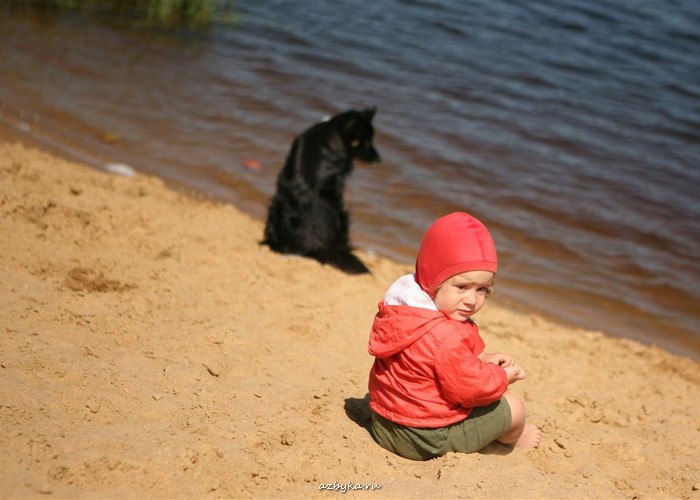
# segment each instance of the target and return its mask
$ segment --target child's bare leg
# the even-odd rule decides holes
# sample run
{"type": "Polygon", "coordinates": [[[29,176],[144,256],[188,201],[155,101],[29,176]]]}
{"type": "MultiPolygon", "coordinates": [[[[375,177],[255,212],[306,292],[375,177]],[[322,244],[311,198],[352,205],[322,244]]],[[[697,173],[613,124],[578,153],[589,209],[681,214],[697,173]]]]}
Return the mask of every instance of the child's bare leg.
{"type": "Polygon", "coordinates": [[[512,419],[511,422],[511,428],[497,440],[501,443],[517,447],[528,448],[535,448],[539,445],[541,438],[541,432],[535,425],[526,423],[526,409],[524,404],[520,398],[506,391],[504,395],[510,406],[512,419]]]}

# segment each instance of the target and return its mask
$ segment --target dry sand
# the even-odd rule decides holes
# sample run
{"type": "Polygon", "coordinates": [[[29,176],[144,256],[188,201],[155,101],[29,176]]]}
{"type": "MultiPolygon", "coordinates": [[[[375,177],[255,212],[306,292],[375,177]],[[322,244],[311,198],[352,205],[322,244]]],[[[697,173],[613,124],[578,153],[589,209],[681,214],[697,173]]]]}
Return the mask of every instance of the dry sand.
{"type": "Polygon", "coordinates": [[[349,483],[376,487],[345,493],[356,498],[700,498],[700,363],[630,341],[556,325],[536,316],[513,312],[499,303],[497,294],[477,318],[489,350],[509,351],[527,371],[528,378],[512,387],[527,401],[531,420],[544,430],[544,441],[538,450],[511,450],[495,445],[476,455],[453,454],[421,464],[390,455],[374,443],[367,429],[366,382],[372,360],[365,347],[377,302],[395,278],[411,269],[384,259],[361,254],[372,270],[372,276],[351,277],[307,259],[277,255],[258,245],[263,225],[229,206],[179,194],[150,176],[120,177],[67,161],[7,138],[0,144],[0,498],[280,498],[337,497],[349,483]],[[319,489],[330,482],[336,491],[319,489]]]}

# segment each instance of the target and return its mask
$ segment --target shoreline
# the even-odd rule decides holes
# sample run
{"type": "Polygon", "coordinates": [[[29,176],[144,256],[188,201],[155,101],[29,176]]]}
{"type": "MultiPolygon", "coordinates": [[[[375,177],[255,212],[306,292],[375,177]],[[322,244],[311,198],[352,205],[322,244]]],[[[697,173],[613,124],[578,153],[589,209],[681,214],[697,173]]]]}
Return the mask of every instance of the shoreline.
{"type": "Polygon", "coordinates": [[[700,363],[638,342],[556,324],[537,315],[513,311],[494,300],[476,318],[489,351],[511,352],[529,375],[511,388],[525,399],[532,421],[545,432],[538,450],[510,450],[494,444],[476,455],[451,454],[428,462],[413,462],[388,454],[374,443],[367,429],[366,381],[372,361],[365,347],[377,302],[394,279],[411,267],[359,252],[372,271],[370,276],[350,277],[309,259],[276,255],[257,243],[263,225],[230,205],[183,195],[151,176],[118,177],[0,136],[0,276],[4,290],[0,313],[6,319],[0,339],[1,418],[0,498],[85,497],[178,498],[212,496],[223,498],[309,498],[328,494],[321,485],[351,483],[381,485],[377,490],[353,490],[353,496],[389,498],[419,496],[445,497],[532,498],[700,498],[697,416],[700,412],[700,363]]]}
{"type": "MultiPolygon", "coordinates": [[[[523,300],[522,296],[528,291],[511,281],[509,291],[498,293],[495,300],[520,313],[538,315],[565,328],[598,329],[592,326],[597,322],[590,318],[593,312],[586,313],[586,309],[592,309],[590,305],[583,308],[577,307],[573,304],[547,307],[538,307],[523,300]],[[567,319],[567,313],[580,320],[567,319]]],[[[654,338],[650,335],[643,333],[634,334],[636,328],[625,320],[614,321],[614,317],[606,316],[618,325],[605,333],[616,338],[626,338],[650,346],[658,347],[673,354],[689,358],[695,361],[700,361],[700,345],[698,340],[694,338],[679,337],[679,332],[668,339],[654,338]]],[[[55,143],[49,139],[43,139],[17,129],[15,125],[0,120],[0,142],[18,141],[28,146],[47,151],[68,161],[84,163],[98,171],[105,172],[104,166],[97,161],[89,161],[55,143]]],[[[201,192],[196,188],[172,179],[163,179],[154,174],[136,170],[138,174],[160,178],[167,187],[187,196],[197,199],[207,199],[215,203],[232,204],[236,210],[257,219],[256,214],[236,206],[222,197],[201,192]]],[[[379,254],[382,258],[395,262],[400,265],[411,267],[412,264],[389,256],[379,254]]],[[[554,296],[551,301],[553,303],[557,300],[554,296]]]]}

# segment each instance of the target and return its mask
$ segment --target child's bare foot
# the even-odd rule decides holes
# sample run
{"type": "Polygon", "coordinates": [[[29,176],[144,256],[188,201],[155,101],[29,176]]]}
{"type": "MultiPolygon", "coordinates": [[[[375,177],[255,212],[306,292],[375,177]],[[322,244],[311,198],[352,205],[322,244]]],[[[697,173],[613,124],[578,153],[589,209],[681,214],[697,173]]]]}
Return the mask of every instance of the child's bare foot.
{"type": "Polygon", "coordinates": [[[522,433],[516,442],[514,446],[518,448],[523,448],[527,449],[532,448],[537,448],[540,442],[542,434],[541,430],[533,424],[526,424],[524,429],[522,433]]]}

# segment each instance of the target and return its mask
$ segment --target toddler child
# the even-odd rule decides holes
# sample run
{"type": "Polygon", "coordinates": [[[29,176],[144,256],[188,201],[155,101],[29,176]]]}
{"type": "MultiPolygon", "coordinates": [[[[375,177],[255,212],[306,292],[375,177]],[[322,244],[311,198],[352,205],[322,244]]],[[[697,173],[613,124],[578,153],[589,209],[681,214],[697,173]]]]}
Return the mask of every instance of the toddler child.
{"type": "Polygon", "coordinates": [[[487,228],[477,219],[465,213],[456,212],[440,218],[429,227],[422,240],[416,262],[415,273],[401,277],[392,285],[379,305],[370,336],[369,351],[375,358],[369,377],[369,390],[373,436],[382,447],[407,459],[426,460],[452,452],[476,452],[495,440],[504,444],[527,448],[538,447],[541,435],[539,428],[525,422],[526,412],[523,401],[507,391],[508,385],[524,378],[525,373],[508,354],[484,352],[484,343],[472,318],[483,306],[493,287],[497,264],[495,245],[487,228]]]}

